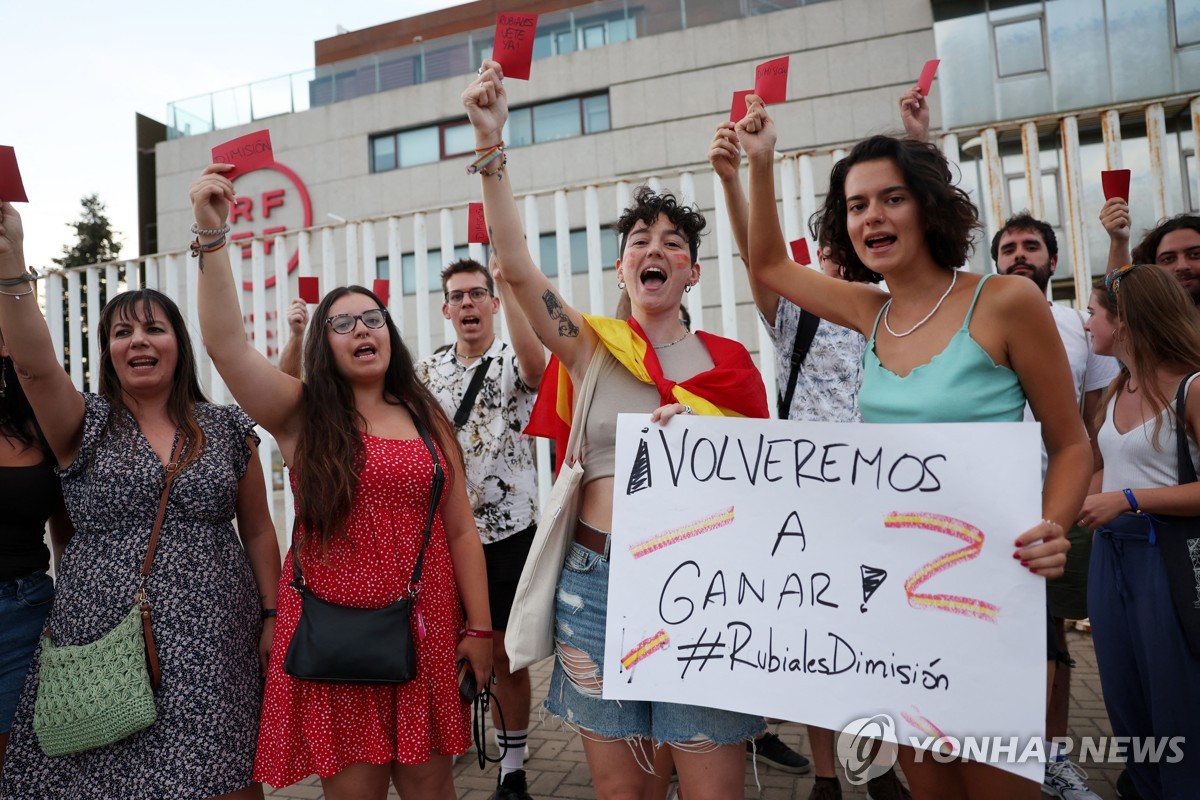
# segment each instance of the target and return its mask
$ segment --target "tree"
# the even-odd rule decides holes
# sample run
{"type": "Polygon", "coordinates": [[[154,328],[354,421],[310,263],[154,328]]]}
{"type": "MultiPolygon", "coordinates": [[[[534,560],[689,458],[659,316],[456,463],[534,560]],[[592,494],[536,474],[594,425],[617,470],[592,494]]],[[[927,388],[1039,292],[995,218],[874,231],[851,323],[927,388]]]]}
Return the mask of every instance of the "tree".
{"type": "Polygon", "coordinates": [[[77,242],[73,245],[63,245],[63,258],[53,259],[54,263],[64,268],[79,267],[116,260],[119,255],[122,245],[114,240],[119,233],[113,231],[106,213],[106,206],[99,198],[97,194],[85,195],[81,200],[83,211],[78,221],[66,224],[76,230],[77,242]]]}

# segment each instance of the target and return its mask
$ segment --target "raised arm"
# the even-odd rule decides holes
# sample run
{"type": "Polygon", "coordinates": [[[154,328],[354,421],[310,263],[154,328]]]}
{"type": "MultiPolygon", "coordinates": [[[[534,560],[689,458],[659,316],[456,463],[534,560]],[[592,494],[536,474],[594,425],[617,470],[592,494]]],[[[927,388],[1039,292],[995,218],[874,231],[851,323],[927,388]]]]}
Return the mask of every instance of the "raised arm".
{"type": "Polygon", "coordinates": [[[509,284],[504,279],[494,252],[490,259],[489,264],[505,316],[509,338],[514,350],[520,379],[528,388],[537,389],[546,367],[545,351],[542,345],[519,304],[516,300],[509,284]]]}
{"type": "Polygon", "coordinates": [[[301,363],[302,349],[305,329],[308,317],[307,303],[302,298],[293,298],[290,304],[287,315],[287,321],[289,332],[289,339],[281,354],[279,368],[284,373],[298,379],[301,378],[301,363]]]}
{"type": "Polygon", "coordinates": [[[778,218],[774,180],[774,148],[776,137],[773,123],[762,104],[755,99],[754,105],[736,127],[739,139],[748,156],[749,165],[750,269],[752,278],[809,312],[828,321],[866,334],[887,295],[872,286],[839,280],[802,267],[790,259],[778,218]]]}
{"type": "Polygon", "coordinates": [[[39,309],[32,280],[18,280],[27,275],[23,252],[23,228],[19,214],[11,204],[0,200],[0,281],[6,282],[0,285],[0,330],[40,427],[59,465],[65,467],[74,461],[82,441],[84,410],[83,399],[56,358],[49,329],[39,309]]]}
{"type": "MultiPolygon", "coordinates": [[[[598,340],[578,311],[566,304],[551,282],[537,267],[530,256],[507,168],[503,164],[504,156],[499,156],[480,171],[484,206],[490,239],[504,277],[538,337],[560,360],[574,376],[581,378],[598,340]]],[[[484,62],[481,74],[463,92],[462,101],[475,132],[477,154],[486,154],[502,141],[502,130],[508,116],[508,102],[500,65],[490,60],[484,62]]]]}
{"type": "Polygon", "coordinates": [[[907,136],[911,139],[922,142],[929,142],[930,112],[928,100],[922,96],[918,87],[914,85],[900,96],[899,101],[900,116],[907,136]]]}
{"type": "Polygon", "coordinates": [[[1130,209],[1125,198],[1113,198],[1106,201],[1100,212],[1100,220],[1109,237],[1110,244],[1106,274],[1131,262],[1130,242],[1131,230],[1131,222],[1130,209]]]}
{"type": "Polygon", "coordinates": [[[729,219],[737,247],[743,263],[747,267],[751,292],[757,308],[770,326],[774,327],[778,305],[779,295],[761,283],[749,269],[749,205],[741,183],[739,172],[741,157],[741,148],[734,124],[727,120],[718,125],[708,153],[709,161],[721,183],[729,219]]]}
{"type": "MultiPolygon", "coordinates": [[[[280,371],[250,345],[245,335],[239,303],[228,256],[228,247],[200,256],[197,298],[201,330],[207,352],[233,395],[246,412],[277,439],[286,461],[291,462],[298,428],[302,386],[299,380],[280,371]]],[[[230,201],[234,197],[232,183],[221,174],[230,166],[213,164],[206,168],[199,179],[191,185],[190,196],[197,226],[201,230],[216,230],[225,226],[230,201]]],[[[199,235],[201,245],[217,241],[217,236],[199,235]]]]}

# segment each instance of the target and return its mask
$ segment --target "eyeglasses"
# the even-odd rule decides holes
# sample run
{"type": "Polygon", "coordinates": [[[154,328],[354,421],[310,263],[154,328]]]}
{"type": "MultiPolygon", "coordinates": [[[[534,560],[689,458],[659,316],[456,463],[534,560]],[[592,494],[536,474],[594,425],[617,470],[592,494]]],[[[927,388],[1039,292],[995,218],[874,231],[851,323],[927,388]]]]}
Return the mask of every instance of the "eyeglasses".
{"type": "Polygon", "coordinates": [[[476,287],[466,292],[458,290],[451,291],[446,293],[445,298],[447,303],[452,306],[456,306],[461,305],[464,300],[465,296],[469,296],[472,302],[477,303],[481,303],[492,295],[486,288],[476,287]]]}
{"type": "Polygon", "coordinates": [[[374,308],[357,315],[345,314],[340,314],[327,318],[326,322],[336,334],[347,334],[353,331],[358,321],[361,321],[366,328],[377,329],[384,327],[387,317],[387,309],[379,308],[374,308]]]}

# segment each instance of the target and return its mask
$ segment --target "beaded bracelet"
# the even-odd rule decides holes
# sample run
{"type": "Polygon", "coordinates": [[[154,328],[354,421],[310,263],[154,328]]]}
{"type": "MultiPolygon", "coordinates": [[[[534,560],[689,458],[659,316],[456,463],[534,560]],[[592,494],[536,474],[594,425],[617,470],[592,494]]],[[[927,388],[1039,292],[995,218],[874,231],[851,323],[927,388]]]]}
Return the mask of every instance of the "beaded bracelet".
{"type": "MultiPolygon", "coordinates": [[[[484,177],[490,177],[498,174],[507,166],[507,158],[502,141],[501,143],[485,150],[476,151],[478,156],[466,169],[468,175],[478,174],[484,177]],[[499,166],[491,170],[485,168],[497,159],[501,159],[499,166]]],[[[500,179],[503,179],[501,174],[500,179]]]]}
{"type": "Polygon", "coordinates": [[[24,283],[28,283],[32,284],[40,278],[39,273],[30,265],[25,272],[12,278],[0,279],[0,286],[18,286],[24,283]]]}
{"type": "Polygon", "coordinates": [[[190,229],[191,233],[198,236],[222,236],[230,231],[230,227],[227,223],[221,229],[202,229],[198,227],[198,224],[193,223],[190,229]]]}
{"type": "Polygon", "coordinates": [[[465,637],[485,639],[490,639],[494,637],[494,632],[491,630],[485,630],[465,628],[460,631],[460,635],[465,637]]]}

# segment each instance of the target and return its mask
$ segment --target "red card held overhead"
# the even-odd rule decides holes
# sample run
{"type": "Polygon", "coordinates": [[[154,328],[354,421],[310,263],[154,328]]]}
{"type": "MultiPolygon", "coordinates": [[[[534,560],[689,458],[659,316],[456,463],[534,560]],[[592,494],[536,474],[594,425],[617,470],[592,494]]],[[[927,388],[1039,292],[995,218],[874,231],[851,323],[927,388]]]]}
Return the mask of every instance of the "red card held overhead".
{"type": "Polygon", "coordinates": [[[298,277],[298,286],[299,296],[306,304],[313,305],[320,303],[319,278],[315,277],[302,277],[298,277]]]}
{"type": "Polygon", "coordinates": [[[476,243],[489,244],[489,239],[488,232],[482,203],[470,203],[468,207],[468,243],[476,243]]]}
{"type": "Polygon", "coordinates": [[[1131,174],[1129,169],[1103,171],[1101,176],[1104,196],[1106,200],[1114,198],[1120,198],[1128,202],[1131,174]]]}
{"type": "Polygon", "coordinates": [[[786,91],[789,57],[785,56],[762,63],[756,67],[754,93],[760,96],[765,104],[780,103],[786,101],[786,91]]]}
{"type": "Polygon", "coordinates": [[[747,113],[746,96],[754,93],[755,89],[739,90],[734,92],[731,109],[730,121],[736,123],[743,119],[747,113]]]}
{"type": "Polygon", "coordinates": [[[0,200],[11,202],[28,202],[18,166],[14,148],[10,146],[0,146],[0,200]]]}
{"type": "Polygon", "coordinates": [[[790,242],[790,248],[792,255],[792,259],[797,263],[803,265],[811,265],[811,256],[806,238],[801,238],[794,241],[790,242]]]}
{"type": "Polygon", "coordinates": [[[386,279],[374,279],[372,290],[380,299],[384,306],[387,306],[389,302],[389,288],[390,282],[386,279]]]}
{"type": "Polygon", "coordinates": [[[918,80],[918,87],[921,95],[927,97],[940,64],[940,59],[931,59],[925,63],[918,80]]]}
{"type": "Polygon", "coordinates": [[[510,14],[500,13],[498,17],[494,40],[492,59],[500,63],[505,78],[528,80],[530,76],[535,34],[538,16],[534,14],[510,14]]]}
{"type": "Polygon", "coordinates": [[[232,179],[249,172],[273,165],[275,161],[269,131],[263,130],[234,139],[212,149],[213,163],[232,163],[236,168],[223,173],[225,177],[232,179]]]}

